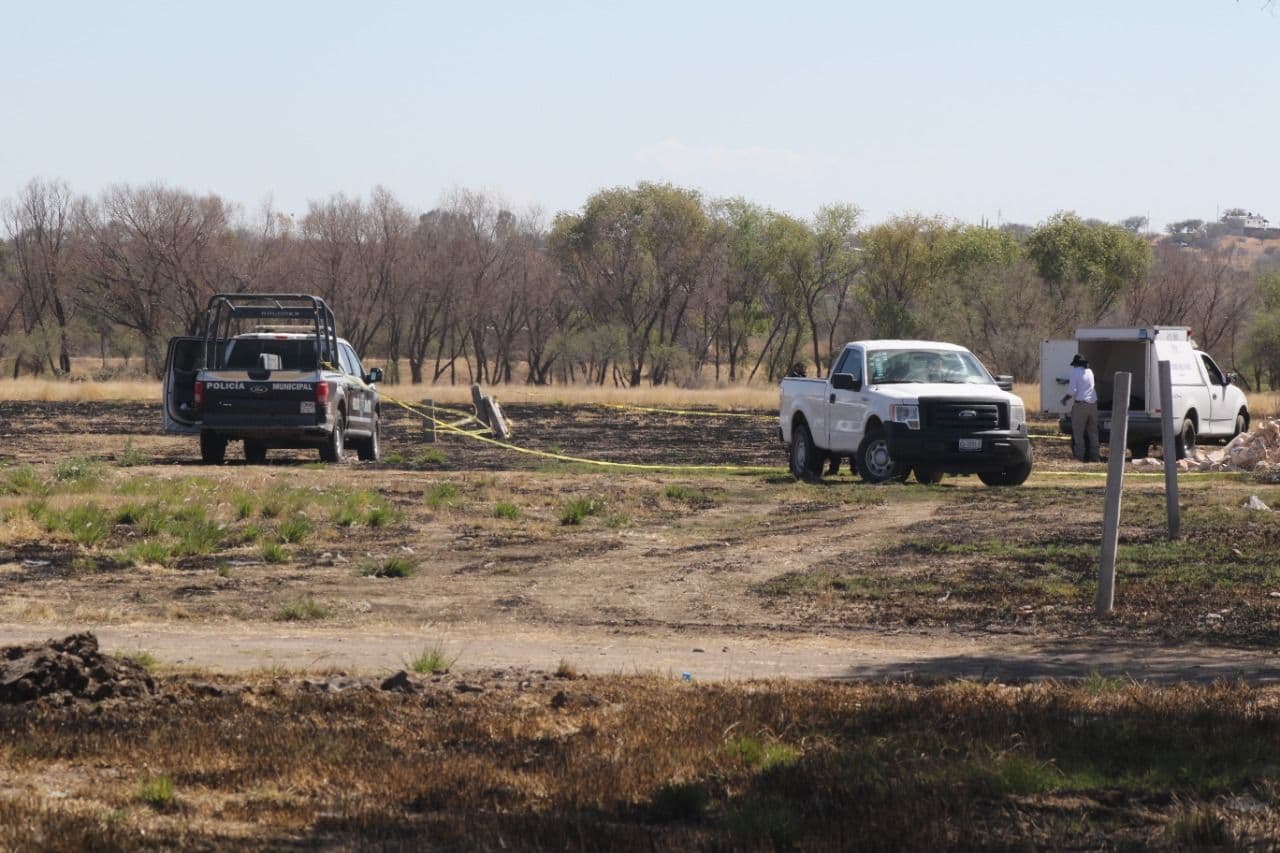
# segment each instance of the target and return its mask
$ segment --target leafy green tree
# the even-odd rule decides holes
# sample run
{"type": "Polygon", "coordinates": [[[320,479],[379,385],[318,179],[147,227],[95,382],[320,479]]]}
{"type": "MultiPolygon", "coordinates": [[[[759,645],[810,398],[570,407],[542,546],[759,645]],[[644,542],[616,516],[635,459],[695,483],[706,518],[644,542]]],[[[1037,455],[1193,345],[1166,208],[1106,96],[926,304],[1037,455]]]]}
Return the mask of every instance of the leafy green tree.
{"type": "Polygon", "coordinates": [[[874,336],[890,338],[916,337],[925,327],[923,311],[946,268],[947,258],[945,244],[951,228],[942,219],[916,216],[892,218],[863,232],[862,237],[863,302],[874,336]]]}
{"type": "Polygon", "coordinates": [[[1256,387],[1261,387],[1262,375],[1266,374],[1268,386],[1274,389],[1280,386],[1280,273],[1269,271],[1258,278],[1258,297],[1259,307],[1249,334],[1248,353],[1252,364],[1256,387]]]}
{"type": "Polygon", "coordinates": [[[1095,322],[1101,320],[1146,272],[1151,260],[1151,249],[1146,240],[1118,226],[1082,220],[1072,212],[1062,212],[1055,215],[1031,234],[1026,243],[1027,255],[1050,290],[1055,310],[1062,312],[1075,307],[1089,320],[1095,322]]]}

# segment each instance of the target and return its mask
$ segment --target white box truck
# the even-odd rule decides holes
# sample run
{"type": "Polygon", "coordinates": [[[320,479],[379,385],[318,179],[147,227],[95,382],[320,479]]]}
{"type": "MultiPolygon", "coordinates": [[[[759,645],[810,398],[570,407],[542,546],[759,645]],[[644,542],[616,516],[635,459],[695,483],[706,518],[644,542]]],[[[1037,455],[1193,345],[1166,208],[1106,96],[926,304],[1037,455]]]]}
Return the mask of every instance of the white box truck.
{"type": "Polygon", "coordinates": [[[1069,433],[1068,404],[1061,403],[1069,381],[1070,362],[1077,352],[1086,357],[1094,374],[1098,395],[1100,439],[1109,442],[1114,375],[1123,371],[1132,374],[1127,445],[1134,459],[1146,456],[1152,444],[1161,443],[1163,402],[1160,398],[1158,361],[1170,361],[1173,392],[1172,408],[1178,458],[1183,458],[1200,438],[1229,439],[1248,429],[1250,418],[1246,396],[1235,384],[1235,375],[1223,372],[1209,355],[1197,349],[1187,326],[1138,326],[1130,327],[1089,327],[1077,329],[1075,340],[1041,342],[1041,413],[1059,416],[1062,430],[1069,433]]]}

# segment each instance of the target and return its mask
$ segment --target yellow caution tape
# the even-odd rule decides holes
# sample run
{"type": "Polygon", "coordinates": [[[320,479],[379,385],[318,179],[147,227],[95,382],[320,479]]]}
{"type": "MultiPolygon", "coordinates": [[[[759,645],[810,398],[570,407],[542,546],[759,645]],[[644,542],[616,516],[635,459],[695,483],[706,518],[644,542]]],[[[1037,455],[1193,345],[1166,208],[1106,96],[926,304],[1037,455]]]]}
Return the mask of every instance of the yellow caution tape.
{"type": "Polygon", "coordinates": [[[778,419],[776,415],[742,412],[731,412],[712,410],[687,410],[668,408],[639,406],[630,404],[600,403],[601,407],[640,412],[658,413],[688,416],[719,417],[731,417],[761,419],[774,421],[778,419]]]}
{"type": "Polygon", "coordinates": [[[456,427],[444,422],[404,401],[383,395],[383,399],[433,423],[442,431],[466,436],[490,445],[532,456],[560,461],[626,470],[659,471],[686,471],[752,473],[776,473],[785,469],[779,467],[714,465],[678,465],[633,463],[598,460],[526,448],[456,427]]]}

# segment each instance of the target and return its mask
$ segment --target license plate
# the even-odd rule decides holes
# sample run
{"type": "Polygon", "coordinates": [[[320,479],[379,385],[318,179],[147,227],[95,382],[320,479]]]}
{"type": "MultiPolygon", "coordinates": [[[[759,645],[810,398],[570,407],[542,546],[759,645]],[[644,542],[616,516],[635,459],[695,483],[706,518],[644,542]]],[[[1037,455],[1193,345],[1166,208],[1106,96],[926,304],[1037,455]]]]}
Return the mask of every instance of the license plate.
{"type": "Polygon", "coordinates": [[[315,401],[302,401],[300,404],[300,414],[315,414],[315,401]]]}
{"type": "Polygon", "coordinates": [[[959,438],[958,449],[961,451],[980,451],[983,446],[982,439],[978,438],[959,438]]]}

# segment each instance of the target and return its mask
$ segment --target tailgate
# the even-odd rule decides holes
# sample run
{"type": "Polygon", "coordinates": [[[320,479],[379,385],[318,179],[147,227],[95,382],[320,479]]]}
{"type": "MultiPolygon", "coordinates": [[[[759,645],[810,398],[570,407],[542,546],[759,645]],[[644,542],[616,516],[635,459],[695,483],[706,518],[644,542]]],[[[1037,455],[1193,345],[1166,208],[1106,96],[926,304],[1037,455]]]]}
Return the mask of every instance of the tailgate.
{"type": "Polygon", "coordinates": [[[273,371],[267,378],[257,379],[242,371],[206,372],[202,378],[204,382],[203,424],[207,427],[258,427],[312,425],[323,421],[324,411],[317,412],[315,385],[321,380],[317,374],[291,371],[273,371]]]}

